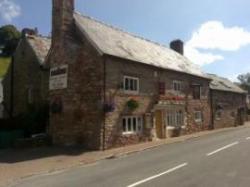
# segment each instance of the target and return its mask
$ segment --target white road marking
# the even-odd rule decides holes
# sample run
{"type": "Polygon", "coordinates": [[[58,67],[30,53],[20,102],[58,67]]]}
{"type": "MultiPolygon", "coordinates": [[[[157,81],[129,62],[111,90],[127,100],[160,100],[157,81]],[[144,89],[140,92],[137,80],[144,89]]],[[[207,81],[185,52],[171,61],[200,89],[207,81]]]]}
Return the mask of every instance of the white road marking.
{"type": "Polygon", "coordinates": [[[250,137],[247,137],[246,140],[250,140],[250,137]]]}
{"type": "Polygon", "coordinates": [[[166,171],[153,176],[147,178],[132,184],[126,187],[134,187],[149,181],[159,177],[163,175],[167,174],[179,169],[188,165],[188,163],[184,163],[182,164],[177,166],[166,171]]]}
{"type": "Polygon", "coordinates": [[[214,151],[206,154],[208,156],[210,156],[219,152],[226,149],[238,144],[239,144],[238,140],[237,142],[235,142],[225,146],[214,151]]]}

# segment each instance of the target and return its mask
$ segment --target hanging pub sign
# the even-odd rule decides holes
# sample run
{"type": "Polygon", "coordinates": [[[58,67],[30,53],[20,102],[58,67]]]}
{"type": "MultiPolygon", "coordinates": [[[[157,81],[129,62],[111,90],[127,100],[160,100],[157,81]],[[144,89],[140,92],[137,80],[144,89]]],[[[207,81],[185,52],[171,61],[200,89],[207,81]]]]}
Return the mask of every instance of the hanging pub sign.
{"type": "Polygon", "coordinates": [[[50,74],[49,85],[49,89],[52,90],[64,89],[67,88],[68,72],[68,65],[63,65],[61,66],[55,67],[50,69],[50,74]]]}

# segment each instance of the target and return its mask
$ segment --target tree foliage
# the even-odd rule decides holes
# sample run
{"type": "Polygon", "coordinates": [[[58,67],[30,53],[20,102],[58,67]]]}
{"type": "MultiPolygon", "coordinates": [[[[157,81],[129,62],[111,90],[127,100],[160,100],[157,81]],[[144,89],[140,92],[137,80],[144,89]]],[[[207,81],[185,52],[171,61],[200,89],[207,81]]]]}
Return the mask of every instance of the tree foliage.
{"type": "Polygon", "coordinates": [[[21,37],[21,33],[19,32],[15,26],[11,25],[7,25],[0,27],[0,46],[2,49],[3,55],[8,56],[12,55],[14,52],[16,48],[21,37]]]}
{"type": "Polygon", "coordinates": [[[248,91],[250,94],[250,73],[245,73],[247,74],[242,74],[238,76],[238,80],[240,81],[240,86],[244,89],[248,91]]]}

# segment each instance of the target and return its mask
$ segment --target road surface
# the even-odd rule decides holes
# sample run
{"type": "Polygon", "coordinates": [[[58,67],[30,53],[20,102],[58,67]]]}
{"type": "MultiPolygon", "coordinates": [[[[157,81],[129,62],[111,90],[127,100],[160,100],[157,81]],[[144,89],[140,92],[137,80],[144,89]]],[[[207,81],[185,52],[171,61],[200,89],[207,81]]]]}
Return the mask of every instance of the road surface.
{"type": "Polygon", "coordinates": [[[154,187],[164,187],[168,186],[173,187],[250,187],[250,128],[242,128],[213,134],[193,139],[183,142],[166,145],[129,155],[120,158],[100,161],[94,164],[78,168],[74,168],[63,172],[52,174],[28,178],[21,181],[14,187],[114,187],[141,187],[145,186],[154,187]]]}

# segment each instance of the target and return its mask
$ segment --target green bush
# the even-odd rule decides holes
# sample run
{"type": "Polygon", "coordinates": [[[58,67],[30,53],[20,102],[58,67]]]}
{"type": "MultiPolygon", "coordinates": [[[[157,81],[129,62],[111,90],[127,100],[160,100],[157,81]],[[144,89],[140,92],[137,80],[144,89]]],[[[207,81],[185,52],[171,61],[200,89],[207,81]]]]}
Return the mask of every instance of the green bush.
{"type": "Polygon", "coordinates": [[[131,110],[133,111],[139,107],[139,103],[135,100],[134,99],[130,99],[127,103],[127,107],[131,110]]]}

